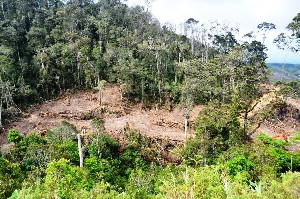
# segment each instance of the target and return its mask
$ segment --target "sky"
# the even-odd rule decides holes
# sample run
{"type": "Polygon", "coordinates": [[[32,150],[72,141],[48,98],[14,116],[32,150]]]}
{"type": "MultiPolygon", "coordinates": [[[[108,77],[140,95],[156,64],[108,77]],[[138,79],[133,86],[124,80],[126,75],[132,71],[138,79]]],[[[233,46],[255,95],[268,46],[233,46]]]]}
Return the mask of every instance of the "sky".
{"type": "MultiPolygon", "coordinates": [[[[267,53],[268,57],[267,62],[290,63],[295,63],[300,64],[300,53],[294,53],[292,52],[279,50],[273,42],[273,40],[279,33],[287,31],[285,28],[300,11],[300,7],[299,0],[150,0],[152,2],[149,8],[150,12],[159,20],[161,24],[170,23],[176,25],[182,24],[190,18],[193,18],[201,24],[211,21],[216,21],[228,23],[232,26],[239,28],[241,36],[252,31],[258,31],[257,25],[263,22],[272,23],[276,25],[276,30],[273,30],[268,33],[265,43],[268,49],[267,53]]],[[[146,8],[145,0],[127,0],[128,5],[132,6],[137,5],[142,5],[146,8]]]]}

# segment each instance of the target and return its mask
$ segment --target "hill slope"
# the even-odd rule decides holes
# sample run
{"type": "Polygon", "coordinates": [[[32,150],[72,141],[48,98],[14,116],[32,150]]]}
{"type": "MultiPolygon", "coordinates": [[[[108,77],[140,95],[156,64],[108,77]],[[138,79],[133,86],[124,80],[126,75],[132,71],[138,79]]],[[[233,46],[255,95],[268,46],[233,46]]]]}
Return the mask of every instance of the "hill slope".
{"type": "MultiPolygon", "coordinates": [[[[120,101],[120,91],[119,86],[108,86],[103,93],[103,105],[99,106],[98,92],[90,92],[92,91],[80,92],[59,97],[59,99],[47,102],[44,104],[34,108],[27,113],[18,121],[11,124],[8,128],[13,128],[24,134],[35,132],[41,133],[46,130],[52,128],[58,123],[64,120],[76,126],[77,130],[88,132],[94,130],[91,124],[92,117],[98,117],[103,119],[105,130],[110,134],[116,136],[126,127],[138,130],[143,134],[147,136],[164,138],[179,141],[184,140],[184,131],[183,126],[184,116],[184,110],[176,107],[171,111],[163,109],[146,109],[141,104],[133,105],[126,105],[120,101]]],[[[191,122],[196,118],[201,107],[196,106],[191,113],[191,122]]]]}
{"type": "MultiPolygon", "coordinates": [[[[70,94],[62,96],[58,99],[51,101],[45,103],[32,109],[16,122],[12,123],[8,128],[13,128],[24,134],[35,132],[42,133],[46,130],[53,128],[58,123],[64,120],[76,126],[77,130],[81,131],[81,133],[93,132],[92,119],[96,117],[101,118],[104,122],[105,131],[117,139],[125,128],[135,129],[140,132],[145,136],[171,140],[180,142],[184,140],[184,109],[177,107],[170,111],[165,109],[153,108],[146,108],[141,104],[131,105],[121,101],[120,94],[120,87],[116,85],[112,85],[105,88],[103,92],[103,98],[101,107],[99,104],[99,96],[97,91],[81,91],[74,94],[70,94]]],[[[300,131],[300,99],[287,99],[283,105],[272,107],[278,99],[274,92],[277,91],[271,88],[259,101],[249,115],[250,123],[250,131],[253,131],[254,137],[260,133],[264,133],[270,136],[273,136],[281,132],[285,132],[290,136],[294,136],[294,130],[300,131]],[[262,115],[267,113],[268,115],[262,119],[262,115]]],[[[190,123],[193,124],[199,112],[203,107],[197,106],[191,111],[190,123]]],[[[193,135],[194,129],[190,128],[190,135],[193,135]]],[[[4,136],[1,143],[6,141],[4,136]]]]}
{"type": "Polygon", "coordinates": [[[300,65],[298,64],[288,64],[272,63],[268,63],[268,65],[270,68],[272,72],[271,81],[274,82],[279,81],[277,80],[286,81],[292,81],[292,80],[296,81],[300,81],[300,65]]]}

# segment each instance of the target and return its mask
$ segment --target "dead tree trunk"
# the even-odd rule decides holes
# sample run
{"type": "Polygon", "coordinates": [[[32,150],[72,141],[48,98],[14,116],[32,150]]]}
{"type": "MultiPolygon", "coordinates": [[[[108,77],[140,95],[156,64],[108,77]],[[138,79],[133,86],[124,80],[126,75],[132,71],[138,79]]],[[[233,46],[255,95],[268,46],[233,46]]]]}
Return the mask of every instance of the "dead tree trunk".
{"type": "Polygon", "coordinates": [[[0,128],[2,128],[2,93],[0,93],[0,128]]]}
{"type": "Polygon", "coordinates": [[[185,137],[185,141],[187,141],[188,133],[188,116],[186,113],[184,121],[184,129],[185,137]]]}
{"type": "Polygon", "coordinates": [[[78,143],[78,147],[80,162],[80,167],[83,167],[83,156],[81,143],[81,139],[80,134],[77,134],[78,143]]]}
{"type": "Polygon", "coordinates": [[[101,80],[99,83],[98,87],[99,89],[99,105],[101,106],[103,102],[103,90],[105,86],[106,81],[105,80],[101,80]]]}
{"type": "Polygon", "coordinates": [[[246,112],[244,116],[244,142],[246,143],[248,139],[248,129],[247,131],[248,125],[248,112],[246,112]]]}
{"type": "MultiPolygon", "coordinates": [[[[1,85],[0,96],[0,128],[2,128],[2,101],[3,89],[3,85],[1,85]]],[[[1,80],[0,83],[2,83],[1,80]]]]}

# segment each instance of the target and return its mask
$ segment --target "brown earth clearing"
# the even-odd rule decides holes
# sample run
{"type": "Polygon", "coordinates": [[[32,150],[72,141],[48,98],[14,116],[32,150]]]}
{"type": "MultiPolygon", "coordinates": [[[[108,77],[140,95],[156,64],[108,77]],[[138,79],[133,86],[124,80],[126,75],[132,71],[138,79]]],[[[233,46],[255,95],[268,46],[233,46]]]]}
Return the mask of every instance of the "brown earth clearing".
{"type": "MultiPolygon", "coordinates": [[[[31,109],[27,112],[17,121],[10,124],[6,129],[15,129],[23,134],[35,132],[40,133],[52,128],[58,123],[62,121],[66,121],[76,126],[77,130],[86,133],[94,131],[93,127],[91,123],[93,117],[100,117],[104,122],[105,131],[117,139],[125,128],[135,129],[145,136],[149,137],[169,140],[181,142],[185,139],[184,134],[184,108],[176,107],[171,110],[156,107],[150,108],[145,107],[141,104],[130,104],[121,100],[120,86],[112,85],[106,87],[103,91],[102,106],[99,102],[99,92],[95,91],[80,91],[74,94],[61,95],[58,99],[46,102],[31,109]]],[[[253,131],[252,138],[263,132],[269,136],[273,136],[283,132],[287,134],[289,138],[294,136],[294,132],[300,130],[300,99],[287,99],[285,105],[277,110],[266,119],[261,119],[260,113],[267,110],[265,109],[276,100],[275,90],[270,90],[257,102],[254,108],[249,115],[250,123],[250,130],[253,131]]],[[[195,106],[191,112],[189,121],[193,125],[202,106],[195,106]]],[[[193,136],[195,129],[189,128],[189,135],[193,136]]],[[[7,132],[2,137],[1,144],[5,143],[7,132]]],[[[300,147],[295,147],[291,150],[299,150],[300,147]]]]}
{"type": "MultiPolygon", "coordinates": [[[[91,124],[91,119],[90,115],[97,116],[103,119],[106,132],[112,135],[116,136],[126,127],[137,130],[142,134],[148,137],[158,137],[162,139],[168,139],[176,141],[180,141],[184,140],[184,109],[176,107],[172,110],[168,110],[163,108],[147,108],[140,104],[130,105],[127,103],[121,102],[121,95],[119,86],[114,85],[104,88],[103,95],[102,104],[100,107],[99,98],[99,93],[90,91],[80,91],[74,94],[64,95],[55,100],[49,101],[41,105],[36,106],[23,115],[19,120],[9,125],[8,129],[14,128],[22,134],[33,133],[31,132],[39,133],[52,128],[58,123],[62,121],[66,121],[76,126],[77,130],[82,131],[89,132],[94,130],[91,124]]],[[[196,106],[191,112],[190,122],[193,122],[201,109],[201,106],[196,106]]],[[[190,133],[193,134],[194,130],[190,128],[190,133]]]]}

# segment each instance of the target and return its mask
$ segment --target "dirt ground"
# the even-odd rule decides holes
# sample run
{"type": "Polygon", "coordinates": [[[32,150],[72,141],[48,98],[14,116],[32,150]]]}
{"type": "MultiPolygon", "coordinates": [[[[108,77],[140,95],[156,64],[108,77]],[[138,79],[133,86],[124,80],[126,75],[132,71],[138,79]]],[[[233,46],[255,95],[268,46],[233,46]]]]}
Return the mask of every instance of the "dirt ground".
{"type": "MultiPolygon", "coordinates": [[[[100,109],[104,112],[101,116],[104,121],[105,130],[110,134],[116,135],[126,127],[137,130],[146,136],[164,138],[176,141],[184,141],[184,109],[178,108],[177,107],[170,111],[165,109],[159,108],[146,109],[141,104],[133,105],[129,105],[121,101],[121,94],[119,86],[114,85],[105,88],[103,92],[102,104],[100,107],[99,98],[99,93],[90,91],[80,92],[74,94],[70,94],[62,96],[58,99],[50,101],[35,107],[28,112],[18,121],[11,124],[8,129],[14,128],[21,133],[24,134],[35,132],[39,133],[52,128],[58,123],[64,120],[76,126],[77,130],[80,131],[84,128],[86,132],[93,131],[91,120],[86,120],[83,116],[100,109]]],[[[190,112],[190,121],[192,124],[201,109],[201,106],[197,106],[190,112]]],[[[190,128],[190,134],[193,134],[194,130],[190,128]]]]}
{"type": "MultiPolygon", "coordinates": [[[[145,107],[141,104],[129,105],[128,103],[121,101],[121,94],[120,87],[116,85],[108,86],[103,90],[102,104],[100,107],[99,98],[99,91],[81,91],[74,94],[64,95],[55,100],[49,101],[41,105],[34,107],[16,122],[12,123],[7,129],[13,128],[24,134],[35,132],[39,133],[52,128],[58,123],[64,120],[76,126],[77,130],[81,132],[83,128],[86,132],[92,132],[93,130],[90,119],[85,117],[91,113],[97,113],[101,110],[100,116],[104,121],[104,125],[106,132],[114,136],[118,136],[124,128],[128,128],[135,129],[144,135],[150,137],[157,137],[161,139],[166,139],[176,141],[184,141],[184,109],[177,107],[170,111],[166,109],[154,107],[150,109],[145,107]]],[[[293,136],[293,132],[300,129],[300,125],[298,121],[293,121],[287,116],[284,127],[279,127],[278,122],[272,123],[269,121],[264,121],[253,135],[254,137],[259,133],[263,132],[269,136],[273,136],[284,128],[284,131],[288,133],[288,136],[293,136]]],[[[260,111],[275,98],[274,94],[270,92],[260,99],[260,101],[249,115],[251,117],[260,111]]],[[[203,106],[196,106],[191,112],[189,122],[192,127],[198,114],[203,106]]],[[[295,110],[300,111],[300,100],[289,99],[287,104],[295,110]]],[[[189,136],[193,136],[194,132],[193,127],[189,131],[189,136]]],[[[2,136],[1,144],[5,143],[6,136],[2,136]]]]}
{"type": "MultiPolygon", "coordinates": [[[[300,99],[288,98],[283,98],[282,96],[278,97],[275,93],[279,88],[273,88],[269,92],[262,96],[252,111],[248,115],[250,119],[254,120],[256,124],[253,124],[252,127],[257,126],[257,122],[256,118],[258,117],[259,113],[266,111],[265,109],[277,100],[281,100],[285,101],[286,106],[283,107],[281,111],[283,116],[279,117],[278,109],[276,114],[274,114],[269,118],[262,121],[260,125],[253,134],[252,137],[254,137],[261,133],[263,133],[271,137],[278,135],[283,133],[286,134],[288,139],[295,136],[295,131],[300,131],[300,99]]],[[[299,149],[300,151],[300,146],[299,149]]]]}

